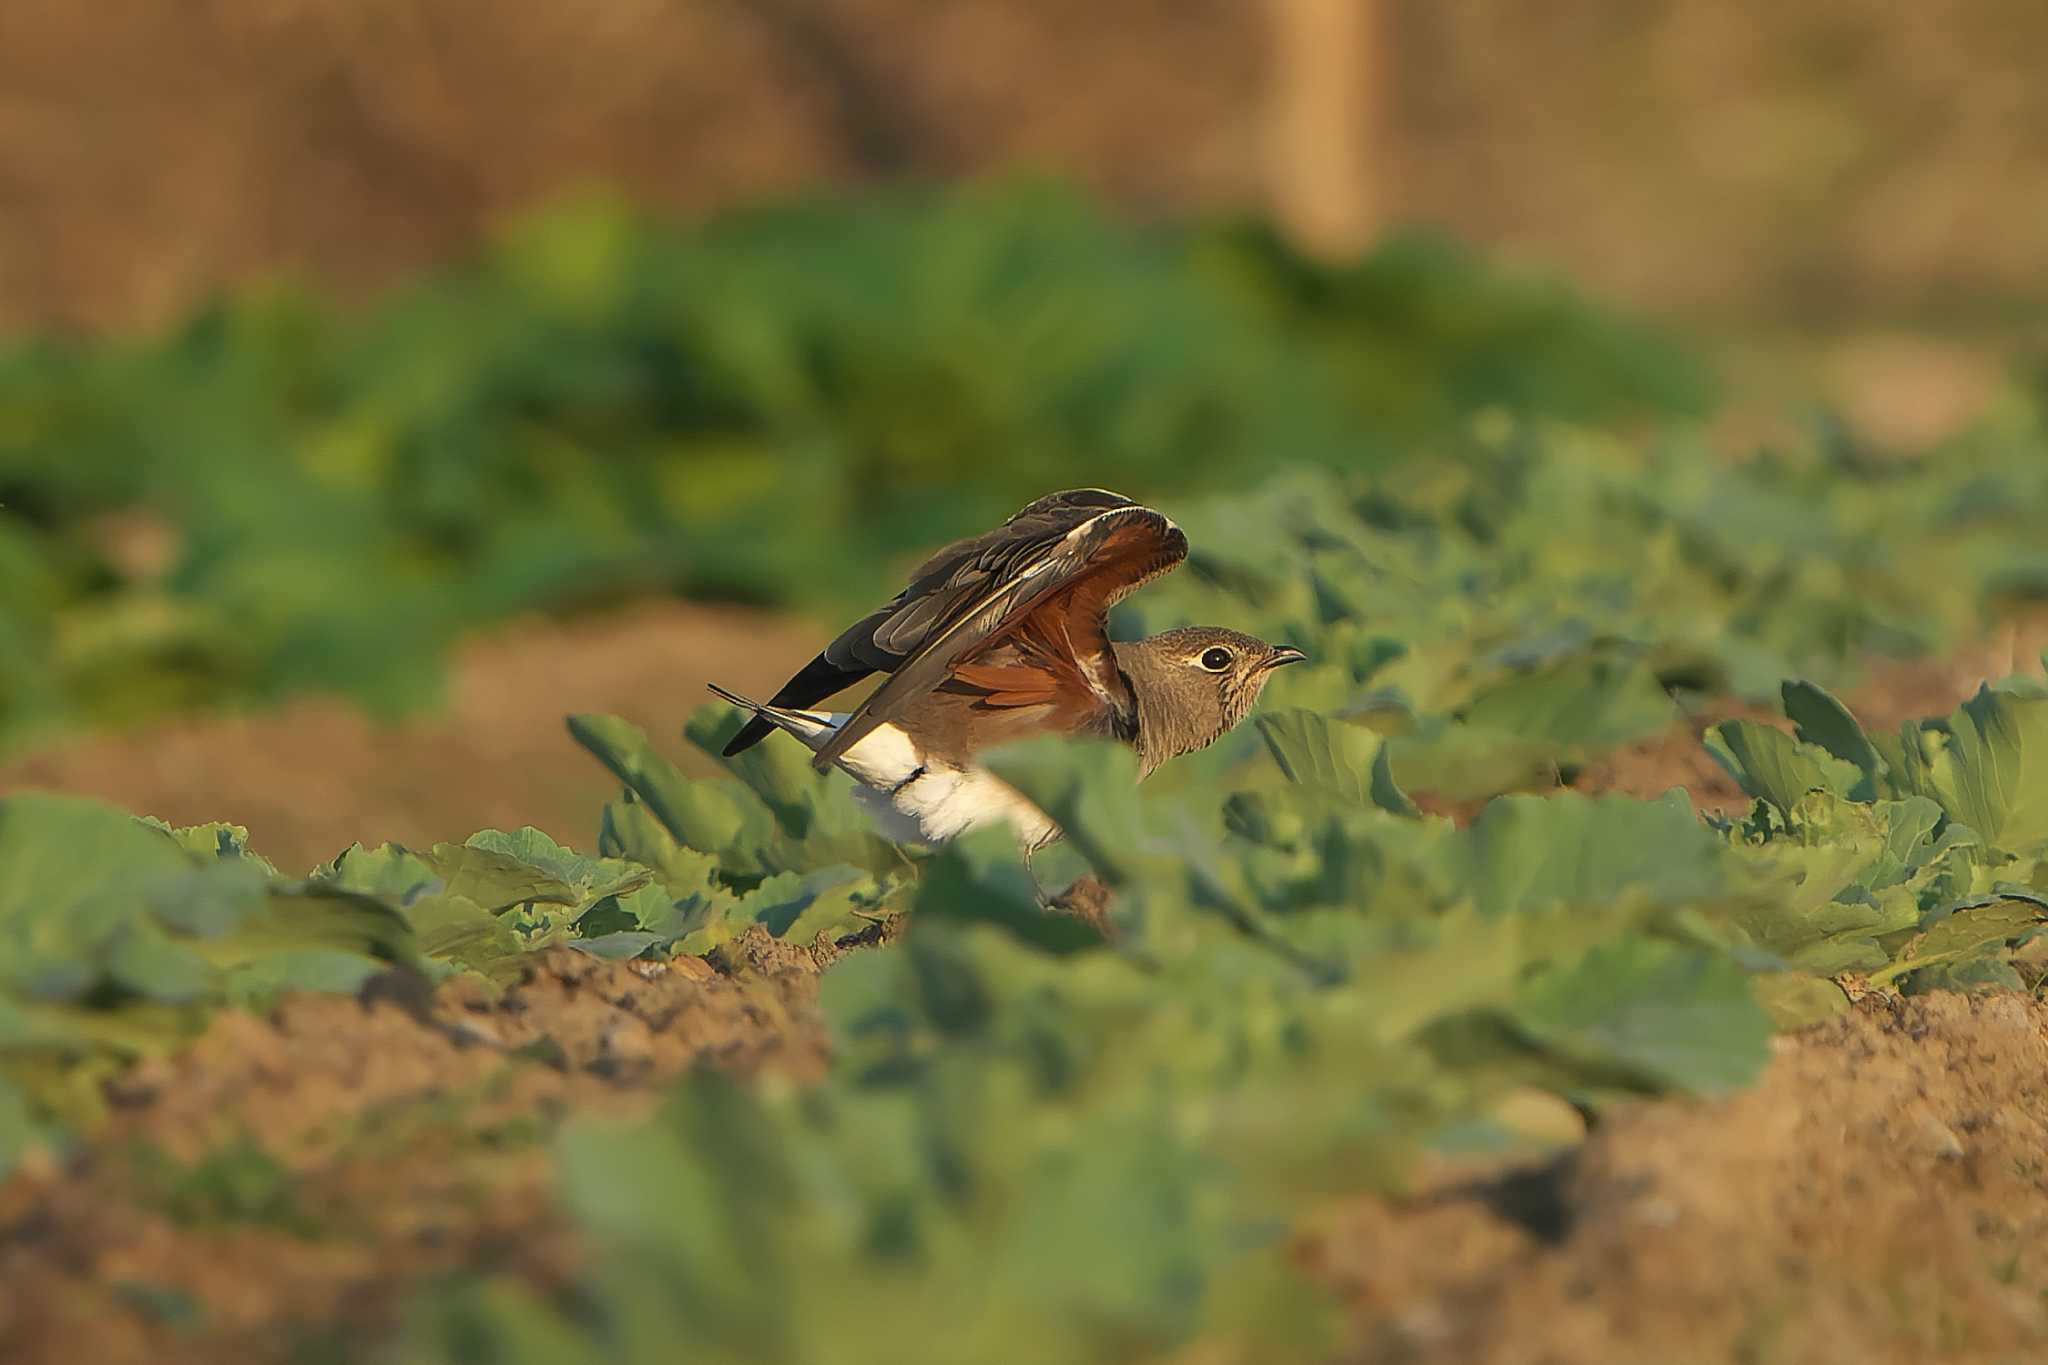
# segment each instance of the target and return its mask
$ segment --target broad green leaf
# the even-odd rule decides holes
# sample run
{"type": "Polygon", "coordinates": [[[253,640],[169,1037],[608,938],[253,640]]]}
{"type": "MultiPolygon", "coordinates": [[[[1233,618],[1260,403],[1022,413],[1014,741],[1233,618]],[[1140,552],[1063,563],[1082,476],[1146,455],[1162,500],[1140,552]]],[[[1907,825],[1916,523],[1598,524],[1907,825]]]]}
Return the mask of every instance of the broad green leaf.
{"type": "Polygon", "coordinates": [[[1849,1008],[1849,1001],[1842,989],[1830,980],[1798,971],[1763,973],[1753,979],[1756,998],[1776,1030],[1793,1031],[1841,1014],[1849,1008]]]}
{"type": "Polygon", "coordinates": [[[379,964],[413,968],[419,964],[419,949],[404,912],[373,896],[352,892],[315,880],[300,884],[278,882],[270,887],[263,912],[241,923],[233,932],[217,939],[197,938],[186,941],[189,947],[222,969],[239,969],[276,954],[345,953],[379,964]]]}
{"type": "Polygon", "coordinates": [[[374,849],[354,844],[315,874],[314,882],[380,898],[400,906],[442,888],[442,881],[435,869],[425,858],[395,843],[387,843],[374,849]]]}
{"type": "Polygon", "coordinates": [[[710,918],[731,912],[732,898],[707,888],[690,892],[679,898],[663,885],[650,883],[624,895],[608,896],[594,903],[575,923],[579,937],[592,938],[615,932],[642,931],[653,933],[662,943],[670,942],[708,922],[710,918]]]}
{"type": "Polygon", "coordinates": [[[1797,807],[1796,837],[1742,850],[1742,863],[1755,884],[1741,902],[1722,912],[1721,923],[1741,935],[1741,941],[1783,964],[1823,976],[1878,968],[1890,959],[1882,941],[1915,928],[1920,918],[1920,895],[1944,869],[1949,855],[1970,850],[1969,832],[1952,824],[1936,839],[1941,810],[1925,797],[1867,805],[1812,792],[1797,807]]]}
{"type": "Polygon", "coordinates": [[[263,1008],[285,991],[311,991],[352,995],[387,965],[361,953],[322,948],[283,950],[255,958],[226,972],[222,980],[222,994],[230,1004],[263,1008]]]}
{"type": "Polygon", "coordinates": [[[787,737],[774,735],[731,759],[723,758],[722,747],[737,729],[731,709],[722,705],[697,709],[685,726],[685,738],[707,755],[725,764],[773,813],[784,834],[802,841],[814,833],[841,834],[866,831],[865,815],[848,798],[849,779],[835,769],[822,774],[816,770],[810,750],[787,737]]]}
{"type": "Polygon", "coordinates": [[[121,894],[169,930],[204,938],[218,938],[231,933],[265,911],[271,880],[258,863],[240,860],[202,863],[174,873],[138,881],[121,894]]]}
{"type": "Polygon", "coordinates": [[[206,959],[174,940],[150,920],[139,917],[118,931],[110,945],[106,963],[109,978],[122,988],[148,999],[175,1004],[203,999],[215,985],[216,974],[206,959]]]}
{"type": "Polygon", "coordinates": [[[465,841],[465,846],[488,850],[545,873],[572,889],[576,904],[608,896],[626,894],[645,884],[652,877],[653,860],[640,862],[583,855],[556,842],[550,835],[530,825],[511,832],[488,830],[473,835],[465,841]]]}
{"type": "Polygon", "coordinates": [[[44,982],[46,988],[58,988],[59,977],[141,909],[124,891],[135,883],[189,873],[193,860],[172,842],[113,808],[79,798],[26,794],[0,799],[0,983],[44,982]]]}
{"type": "Polygon", "coordinates": [[[1950,817],[1978,832],[1992,846],[2020,852],[2033,851],[2048,841],[2048,699],[2021,698],[1983,688],[1948,719],[1946,735],[1924,734],[1926,793],[1939,801],[1950,817]]]}
{"type": "Polygon", "coordinates": [[[1337,721],[1305,709],[1261,713],[1254,722],[1276,764],[1291,782],[1331,793],[1355,804],[1370,805],[1406,816],[1416,813],[1413,805],[1394,780],[1386,740],[1370,729],[1337,721]]]}
{"type": "Polygon", "coordinates": [[[1792,811],[1809,791],[1818,790],[1846,798],[1864,782],[1862,771],[1814,744],[1806,744],[1773,727],[1747,720],[1730,720],[1711,727],[1704,742],[1708,750],[1749,795],[1769,802],[1782,811],[1792,811]]]}
{"type": "Polygon", "coordinates": [[[1376,981],[1369,1000],[1361,1003],[1373,1020],[1377,1040],[1391,1043],[1410,1035],[1434,1019],[1466,1009],[1501,1005],[1513,998],[1517,984],[1533,955],[1521,916],[1503,920],[1482,915],[1470,906],[1461,906],[1441,917],[1431,926],[1427,943],[1384,953],[1372,968],[1376,981]]]}
{"type": "Polygon", "coordinates": [[[524,949],[518,934],[499,914],[464,897],[440,891],[417,898],[404,907],[403,913],[416,938],[420,954],[431,962],[473,971],[492,981],[503,981],[517,972],[524,949]]]}
{"type": "Polygon", "coordinates": [[[598,845],[606,863],[646,867],[670,895],[679,898],[713,889],[720,865],[717,854],[684,848],[645,804],[633,799],[609,803],[603,812],[598,845]]]}
{"type": "Polygon", "coordinates": [[[1722,844],[1702,826],[1682,791],[1650,802],[1565,792],[1550,797],[1506,796],[1489,803],[1469,830],[1440,846],[1446,871],[1488,915],[1510,914],[1551,905],[1607,903],[1634,894],[1657,906],[1676,906],[1717,897],[1728,887],[1728,866],[1722,844]]]}
{"type": "Polygon", "coordinates": [[[1518,676],[1480,693],[1465,706],[1461,719],[1475,730],[1551,745],[1560,753],[1579,753],[1626,742],[1660,730],[1677,718],[1676,708],[1648,668],[1638,661],[1592,657],[1572,659],[1518,676]]]}
{"type": "Polygon", "coordinates": [[[622,960],[638,956],[649,948],[664,943],[663,935],[639,930],[621,930],[593,937],[582,937],[570,941],[571,947],[607,960],[622,960]]]}
{"type": "Polygon", "coordinates": [[[1787,680],[1781,687],[1782,704],[1788,718],[1794,723],[1796,736],[1803,743],[1820,747],[1835,757],[1857,767],[1864,779],[1846,794],[1853,800],[1872,801],[1889,794],[1887,786],[1887,766],[1847,707],[1820,686],[1806,680],[1787,680]]]}
{"type": "Polygon", "coordinates": [[[767,810],[749,797],[744,802],[715,783],[690,780],[655,752],[640,729],[614,716],[578,715],[567,721],[571,734],[621,780],[683,846],[703,852],[737,852],[759,848],[771,835],[773,822],[767,810]]]}
{"type": "Polygon", "coordinates": [[[774,935],[807,946],[824,931],[849,931],[863,924],[863,912],[871,912],[879,898],[879,888],[873,878],[858,868],[840,866],[823,868],[803,876],[787,872],[771,877],[739,901],[736,912],[766,927],[774,935]]]}
{"type": "Polygon", "coordinates": [[[1771,1022],[1752,994],[1749,977],[1724,956],[1657,939],[1631,935],[1592,950],[1576,965],[1543,972],[1528,984],[1508,1012],[1516,1027],[1539,1045],[1578,1064],[1616,1073],[1640,1083],[1713,1094],[1750,1082],[1767,1062],[1771,1022]]]}
{"type": "Polygon", "coordinates": [[[1442,717],[1424,717],[1409,732],[1391,736],[1381,756],[1390,782],[1405,790],[1429,793],[1448,800],[1462,802],[1535,787],[1555,787],[1561,754],[1556,744],[1482,729],[1442,717]]]}
{"type": "Polygon", "coordinates": [[[1930,967],[1950,968],[1973,959],[1999,955],[2006,946],[2037,932],[2048,918],[2041,906],[2031,899],[2000,897],[1985,904],[1961,908],[1935,922],[1894,964],[1870,975],[1873,982],[1881,984],[1930,967]]]}
{"type": "Polygon", "coordinates": [[[501,911],[523,904],[539,902],[573,907],[585,901],[581,889],[517,856],[484,845],[440,843],[418,856],[436,875],[444,892],[492,911],[501,911]]]}

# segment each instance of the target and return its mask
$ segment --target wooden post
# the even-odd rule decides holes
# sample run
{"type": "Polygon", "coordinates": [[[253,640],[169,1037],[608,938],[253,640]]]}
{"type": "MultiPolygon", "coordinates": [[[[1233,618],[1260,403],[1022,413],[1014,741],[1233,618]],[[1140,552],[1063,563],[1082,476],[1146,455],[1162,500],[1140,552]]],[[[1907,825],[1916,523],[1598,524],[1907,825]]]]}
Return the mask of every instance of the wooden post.
{"type": "Polygon", "coordinates": [[[1266,189],[1270,213],[1281,231],[1299,250],[1325,260],[1355,257],[1373,242],[1385,213],[1376,176],[1383,156],[1383,114],[1387,84],[1385,11],[1389,0],[1266,0],[1269,18],[1269,96],[1266,135],[1266,189]]]}

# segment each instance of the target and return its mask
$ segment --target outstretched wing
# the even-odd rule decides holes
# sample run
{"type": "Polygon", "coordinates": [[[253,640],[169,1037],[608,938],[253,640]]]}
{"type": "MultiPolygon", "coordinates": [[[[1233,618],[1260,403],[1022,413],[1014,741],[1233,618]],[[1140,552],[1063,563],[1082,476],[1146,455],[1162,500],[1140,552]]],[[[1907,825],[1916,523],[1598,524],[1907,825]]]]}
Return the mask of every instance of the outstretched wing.
{"type": "Polygon", "coordinates": [[[1111,651],[1106,628],[1107,610],[1131,591],[1181,563],[1188,551],[1185,535],[1165,515],[1114,494],[1088,490],[1041,499],[952,565],[942,585],[900,606],[878,625],[872,638],[878,646],[901,654],[890,675],[816,756],[822,768],[914,699],[953,679],[980,693],[983,704],[998,707],[1045,705],[1066,728],[1120,729],[1131,721],[1133,702],[1111,651]]]}
{"type": "MultiPolygon", "coordinates": [[[[911,583],[888,603],[847,628],[777,691],[768,704],[789,708],[810,708],[877,672],[893,672],[922,646],[937,625],[953,618],[1001,581],[1012,566],[1106,510],[1137,506],[1130,499],[1103,489],[1079,489],[1053,493],[1035,500],[992,531],[954,542],[933,554],[913,573],[911,583]]],[[[739,731],[723,751],[730,758],[772,733],[773,725],[756,718],[739,731]]]]}

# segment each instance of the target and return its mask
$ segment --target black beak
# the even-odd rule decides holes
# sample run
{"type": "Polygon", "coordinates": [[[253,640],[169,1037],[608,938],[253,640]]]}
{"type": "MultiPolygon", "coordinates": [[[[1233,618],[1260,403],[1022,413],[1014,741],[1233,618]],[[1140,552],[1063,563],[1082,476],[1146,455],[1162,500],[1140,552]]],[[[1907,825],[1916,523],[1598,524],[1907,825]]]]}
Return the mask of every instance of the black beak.
{"type": "Polygon", "coordinates": [[[1290,664],[1306,661],[1308,656],[1301,650],[1291,646],[1274,646],[1271,652],[1263,663],[1263,667],[1268,670],[1290,664]]]}

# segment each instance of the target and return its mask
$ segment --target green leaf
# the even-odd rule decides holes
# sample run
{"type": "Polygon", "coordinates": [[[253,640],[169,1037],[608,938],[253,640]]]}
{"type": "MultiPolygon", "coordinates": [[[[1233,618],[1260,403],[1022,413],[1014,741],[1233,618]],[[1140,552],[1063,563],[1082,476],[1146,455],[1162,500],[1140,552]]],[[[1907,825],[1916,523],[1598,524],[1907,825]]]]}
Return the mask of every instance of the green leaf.
{"type": "Polygon", "coordinates": [[[1385,951],[1372,968],[1376,983],[1369,1000],[1359,1002],[1374,1021],[1376,1040],[1390,1043],[1411,1035],[1432,1021],[1465,1009],[1502,1005],[1509,1002],[1534,956],[1530,941],[1542,930],[1530,928],[1522,916],[1504,920],[1482,915],[1469,905],[1454,908],[1430,924],[1426,942],[1385,951]]]}
{"type": "Polygon", "coordinates": [[[605,960],[624,960],[638,956],[649,948],[664,943],[663,935],[639,930],[622,930],[595,936],[571,940],[569,946],[605,960]]]}
{"type": "Polygon", "coordinates": [[[483,845],[440,843],[419,857],[437,876],[445,893],[495,912],[530,903],[576,906],[585,900],[580,889],[518,857],[483,845]]]}
{"type": "Polygon", "coordinates": [[[609,802],[603,813],[598,844],[606,862],[645,867],[672,897],[679,899],[695,893],[709,893],[715,885],[720,864],[717,854],[684,848],[646,806],[636,800],[609,802]]]}
{"type": "Polygon", "coordinates": [[[1752,1081],[1768,1060],[1772,1022],[1752,994],[1749,977],[1724,956],[1664,940],[1631,935],[1592,950],[1576,965],[1541,973],[1525,987],[1508,1013],[1517,1028],[1535,1043],[1575,1063],[1645,1084],[1669,1086],[1711,1095],[1752,1081]]]}
{"type": "Polygon", "coordinates": [[[140,917],[123,928],[113,940],[107,960],[108,975],[115,984],[146,998],[167,1003],[182,1003],[204,998],[214,985],[215,973],[205,958],[172,940],[160,927],[140,917]]]}
{"type": "Polygon", "coordinates": [[[2006,947],[2037,932],[2048,917],[2034,900],[2015,897],[1998,897],[1985,904],[1964,907],[1936,921],[1892,966],[1871,974],[1872,983],[1881,984],[1930,967],[1951,967],[1974,959],[2000,956],[2006,947]]]}
{"type": "Polygon", "coordinates": [[[167,929],[204,938],[217,938],[231,933],[265,911],[271,880],[255,861],[226,861],[199,864],[174,873],[137,882],[129,892],[136,904],[167,929]]]}
{"type": "Polygon", "coordinates": [[[654,751],[641,730],[620,718],[579,714],[567,721],[571,734],[622,781],[682,846],[704,852],[750,851],[763,845],[771,835],[773,821],[766,808],[750,800],[744,804],[712,782],[692,781],[654,751]]]}
{"type": "Polygon", "coordinates": [[[1857,767],[1812,744],[1806,744],[1773,727],[1746,720],[1730,720],[1710,728],[1705,740],[1706,748],[1748,795],[1769,802],[1781,811],[1790,812],[1809,791],[1818,790],[1846,798],[1864,782],[1864,775],[1857,767]]]}
{"type": "Polygon", "coordinates": [[[1939,802],[1951,818],[1971,827],[1993,846],[2018,852],[2032,851],[2048,841],[2048,699],[2023,698],[1983,688],[1948,719],[1946,732],[1922,732],[1925,792],[1939,802]]]}
{"type": "Polygon", "coordinates": [[[1660,730],[1677,718],[1677,709],[1649,669],[1639,661],[1582,656],[1522,674],[1478,694],[1464,708],[1461,719],[1475,730],[1543,743],[1562,753],[1581,753],[1626,742],[1660,730]]]}
{"type": "Polygon", "coordinates": [[[842,865],[822,868],[808,874],[781,873],[771,877],[739,901],[737,912],[768,928],[771,934],[806,946],[827,930],[840,931],[855,929],[863,922],[861,914],[879,900],[879,889],[872,876],[857,868],[842,865]]]}
{"type": "Polygon", "coordinates": [[[1873,801],[1887,793],[1887,766],[1858,722],[1841,702],[1816,684],[1802,680],[1787,680],[1781,687],[1782,704],[1800,742],[1822,748],[1836,758],[1854,765],[1863,775],[1863,780],[1845,794],[1855,801],[1873,801]]]}
{"type": "Polygon", "coordinates": [[[1841,988],[1829,980],[1799,971],[1763,973],[1753,979],[1756,999],[1778,1031],[1798,1030],[1845,1012],[1850,1003],[1841,988]]]}
{"type": "Polygon", "coordinates": [[[464,842],[467,847],[487,850],[537,870],[559,881],[573,893],[573,900],[562,903],[580,904],[604,897],[628,894],[649,882],[655,861],[637,862],[619,858],[590,857],[563,846],[546,833],[530,825],[512,832],[489,830],[478,832],[464,842]]]}
{"type": "Polygon", "coordinates": [[[190,872],[191,856],[129,816],[97,802],[62,796],[23,794],[0,799],[0,915],[0,983],[45,978],[63,963],[76,963],[141,910],[125,890],[136,883],[190,872]]]}
{"type": "Polygon", "coordinates": [[[1374,806],[1397,814],[1415,815],[1416,809],[1394,780],[1386,740],[1370,729],[1337,721],[1304,709],[1260,713],[1254,723],[1280,770],[1291,782],[1330,793],[1355,804],[1374,806]]]}
{"type": "Polygon", "coordinates": [[[1924,798],[1867,805],[1813,792],[1799,802],[1795,824],[1799,837],[1742,849],[1742,862],[1755,883],[1742,902],[1724,911],[1719,922],[1776,962],[1820,975],[1873,970],[1891,958],[1881,941],[1918,925],[1920,890],[1941,872],[1949,855],[1970,848],[1970,833],[1953,824],[1935,837],[1942,815],[1936,804],[1924,798]]]}
{"type": "Polygon", "coordinates": [[[315,880],[300,884],[273,884],[266,899],[265,912],[242,923],[234,932],[217,940],[191,939],[189,946],[223,969],[240,969],[272,955],[313,953],[354,955],[373,964],[409,967],[420,965],[419,949],[405,914],[377,898],[315,880]]]}
{"type": "Polygon", "coordinates": [[[1550,797],[1506,796],[1489,803],[1469,830],[1441,847],[1446,870],[1486,914],[1503,915],[1559,904],[1601,904],[1634,894],[1659,907],[1714,899],[1728,887],[1728,865],[1722,844],[1701,825],[1682,791],[1648,802],[1610,796],[1594,798],[1567,791],[1550,797]]]}
{"type": "Polygon", "coordinates": [[[780,828],[792,839],[803,840],[814,834],[843,834],[863,832],[868,828],[863,812],[847,798],[851,780],[836,769],[818,773],[808,749],[786,737],[772,737],[729,759],[721,751],[738,727],[732,709],[721,705],[698,708],[685,726],[685,735],[696,748],[730,768],[773,814],[780,828]]]}
{"type": "Polygon", "coordinates": [[[1521,738],[1479,728],[1440,716],[1425,716],[1407,732],[1391,736],[1381,754],[1390,778],[1403,788],[1427,792],[1444,799],[1463,802],[1537,786],[1555,786],[1560,749],[1547,741],[1521,738]]]}
{"type": "Polygon", "coordinates": [[[462,896],[443,892],[418,897],[402,911],[415,936],[420,954],[430,961],[473,971],[491,981],[506,981],[518,972],[525,949],[517,932],[496,912],[462,896]]]}
{"type": "Polygon", "coordinates": [[[423,857],[395,843],[388,843],[372,849],[356,843],[315,874],[314,882],[379,898],[391,904],[402,905],[441,888],[442,882],[434,867],[423,857]]]}
{"type": "Polygon", "coordinates": [[[283,992],[296,991],[353,994],[388,964],[358,953],[321,948],[285,950],[257,958],[227,971],[222,978],[222,994],[227,1003],[247,1007],[265,1007],[283,992]]]}

